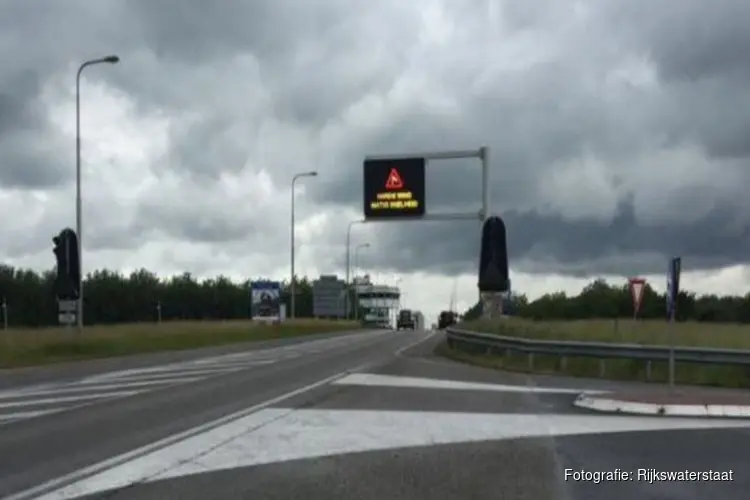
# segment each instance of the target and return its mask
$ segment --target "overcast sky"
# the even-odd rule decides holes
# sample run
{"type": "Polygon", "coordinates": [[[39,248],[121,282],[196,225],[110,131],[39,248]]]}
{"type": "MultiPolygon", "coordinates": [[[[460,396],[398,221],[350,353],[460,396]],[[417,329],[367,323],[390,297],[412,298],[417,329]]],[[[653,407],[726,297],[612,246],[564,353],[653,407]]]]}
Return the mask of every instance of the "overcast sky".
{"type": "MultiPolygon", "coordinates": [[[[300,274],[344,273],[346,225],[362,216],[362,160],[368,154],[490,147],[492,209],[506,220],[514,290],[533,296],[561,289],[573,292],[598,275],[624,283],[626,276],[645,275],[662,290],[668,256],[682,255],[685,286],[699,292],[745,293],[750,282],[750,195],[750,2],[723,0],[516,0],[215,0],[8,0],[0,3],[0,208],[4,214],[0,258],[14,265],[44,269],[54,266],[51,237],[65,226],[74,226],[75,138],[75,73],[81,62],[113,53],[121,57],[121,64],[86,67],[81,80],[85,270],[149,268],[163,275],[185,271],[204,276],[285,278],[289,273],[290,183],[294,173],[316,169],[320,175],[297,182],[297,268],[300,274]]],[[[407,304],[431,314],[446,306],[455,284],[461,309],[475,302],[479,223],[403,222],[355,226],[352,244],[372,243],[360,253],[360,268],[391,284],[400,276],[407,304]]],[[[477,160],[433,162],[427,168],[427,211],[480,209],[480,173],[477,160]]]]}

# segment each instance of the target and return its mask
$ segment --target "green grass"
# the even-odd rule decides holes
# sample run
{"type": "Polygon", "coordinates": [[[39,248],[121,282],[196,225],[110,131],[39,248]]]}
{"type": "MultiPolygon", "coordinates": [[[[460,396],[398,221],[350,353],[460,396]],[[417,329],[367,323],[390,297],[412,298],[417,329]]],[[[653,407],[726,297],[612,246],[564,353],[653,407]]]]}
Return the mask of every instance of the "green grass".
{"type": "Polygon", "coordinates": [[[718,323],[678,322],[671,326],[665,321],[621,319],[615,320],[538,321],[510,318],[495,321],[479,320],[464,323],[458,327],[480,332],[496,333],[502,335],[547,340],[578,340],[582,341],[668,345],[670,330],[677,345],[745,349],[750,349],[750,325],[718,323]]]}
{"type": "MultiPolygon", "coordinates": [[[[668,344],[668,328],[673,328],[672,334],[677,345],[742,349],[750,349],[750,327],[744,325],[705,323],[676,323],[670,327],[663,321],[604,320],[543,322],[510,318],[497,321],[479,320],[462,324],[458,327],[474,331],[517,337],[545,340],[569,340],[660,345],[668,344]]],[[[438,354],[457,360],[491,368],[513,371],[555,374],[583,377],[604,377],[610,379],[661,382],[668,381],[668,362],[650,362],[637,360],[619,359],[600,360],[589,358],[548,356],[534,355],[532,368],[529,363],[529,358],[526,354],[473,352],[467,346],[450,348],[446,343],[437,347],[438,354]]],[[[737,388],[750,386],[750,369],[742,367],[684,363],[677,363],[675,371],[675,382],[682,384],[714,386],[737,388]]]]}
{"type": "Polygon", "coordinates": [[[355,330],[360,328],[357,322],[302,319],[287,321],[279,325],[255,323],[248,320],[230,321],[165,322],[160,324],[152,323],[86,327],[80,335],[75,329],[55,328],[10,330],[6,332],[0,332],[0,367],[4,368],[48,364],[66,361],[111,357],[160,351],[183,350],[281,338],[286,338],[319,333],[355,330]]]}

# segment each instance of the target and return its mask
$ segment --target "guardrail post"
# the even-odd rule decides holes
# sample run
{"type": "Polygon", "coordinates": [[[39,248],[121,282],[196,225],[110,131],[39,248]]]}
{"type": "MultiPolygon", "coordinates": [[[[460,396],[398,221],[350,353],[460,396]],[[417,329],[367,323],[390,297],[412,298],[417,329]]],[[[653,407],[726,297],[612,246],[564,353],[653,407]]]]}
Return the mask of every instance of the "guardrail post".
{"type": "Polygon", "coordinates": [[[567,358],[566,356],[562,356],[560,359],[560,371],[565,371],[567,367],[567,358]]]}
{"type": "Polygon", "coordinates": [[[606,373],[606,360],[604,359],[600,359],[599,362],[599,374],[600,378],[604,378],[606,373]]]}
{"type": "Polygon", "coordinates": [[[532,353],[528,353],[528,365],[529,371],[533,371],[534,369],[534,354],[532,353]]]}
{"type": "Polygon", "coordinates": [[[649,360],[646,363],[646,380],[651,382],[652,378],[652,362],[653,361],[649,360]]]}

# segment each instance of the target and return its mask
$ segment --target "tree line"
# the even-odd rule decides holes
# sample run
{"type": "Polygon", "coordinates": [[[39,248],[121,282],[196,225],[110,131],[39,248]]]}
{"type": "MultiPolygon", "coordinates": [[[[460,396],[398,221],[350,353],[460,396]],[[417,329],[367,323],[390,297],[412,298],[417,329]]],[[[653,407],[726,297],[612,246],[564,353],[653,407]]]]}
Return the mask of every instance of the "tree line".
{"type": "MultiPolygon", "coordinates": [[[[578,295],[568,295],[563,292],[546,294],[530,302],[524,294],[512,296],[503,307],[508,314],[531,319],[568,320],[581,319],[633,317],[633,298],[628,285],[611,285],[600,279],[588,284],[578,295]]],[[[680,291],[677,301],[676,320],[683,321],[750,323],[750,293],[740,296],[699,295],[693,292],[680,291]]],[[[666,294],[657,292],[646,282],[638,317],[645,319],[667,319],[666,294]]],[[[479,317],[481,313],[481,305],[477,304],[465,312],[464,319],[468,320],[479,317]]]]}
{"type": "MultiPolygon", "coordinates": [[[[250,282],[263,280],[259,278],[236,283],[222,276],[211,279],[199,280],[188,272],[162,280],[152,272],[142,269],[127,275],[107,270],[102,270],[91,273],[84,279],[84,320],[86,324],[107,324],[156,321],[160,317],[163,321],[176,320],[200,320],[242,319],[250,317],[250,282]]],[[[55,274],[52,270],[40,273],[26,269],[18,269],[5,265],[0,265],[0,300],[4,301],[9,327],[37,327],[58,325],[58,308],[54,284],[55,274]]],[[[295,281],[296,296],[295,305],[296,317],[312,317],[313,308],[312,283],[303,276],[295,281]]],[[[289,306],[288,282],[282,282],[281,300],[289,306]]]]}
{"type": "MultiPolygon", "coordinates": [[[[238,284],[225,277],[200,280],[188,273],[164,279],[144,269],[126,275],[108,270],[93,271],[84,281],[85,324],[106,324],[156,321],[160,314],[162,320],[208,320],[249,318],[250,312],[250,282],[263,279],[250,279],[238,284]]],[[[577,295],[567,295],[562,292],[546,294],[531,302],[524,294],[516,294],[503,306],[507,313],[525,318],[566,320],[600,318],[633,317],[632,295],[627,285],[615,286],[598,279],[589,284],[577,295]]],[[[9,327],[35,327],[58,325],[58,314],[54,283],[55,271],[38,272],[0,264],[0,296],[7,308],[7,318],[9,327]]],[[[679,294],[677,305],[677,320],[750,323],[750,292],[744,296],[699,295],[684,291],[679,294]]],[[[647,283],[644,288],[639,317],[647,319],[666,319],[666,297],[652,289],[647,283]]],[[[304,276],[296,279],[295,317],[313,317],[312,283],[304,276]]],[[[464,313],[464,320],[480,316],[481,306],[477,304],[464,313]]],[[[288,281],[283,281],[280,299],[289,306],[288,281]]]]}

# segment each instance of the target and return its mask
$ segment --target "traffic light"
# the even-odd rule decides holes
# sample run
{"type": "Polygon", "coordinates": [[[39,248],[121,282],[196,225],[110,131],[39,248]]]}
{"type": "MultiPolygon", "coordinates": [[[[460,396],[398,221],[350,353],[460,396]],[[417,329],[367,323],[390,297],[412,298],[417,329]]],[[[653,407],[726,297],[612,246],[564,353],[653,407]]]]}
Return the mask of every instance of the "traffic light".
{"type": "Polygon", "coordinates": [[[57,263],[55,286],[58,299],[63,300],[74,300],[79,298],[80,266],[78,251],[78,242],[76,232],[69,228],[65,228],[57,236],[53,237],[54,248],[53,251],[55,255],[57,263]]]}
{"type": "Polygon", "coordinates": [[[486,220],[483,226],[481,243],[478,285],[480,292],[508,292],[510,288],[507,251],[506,230],[504,222],[500,217],[492,216],[486,220]]]}

